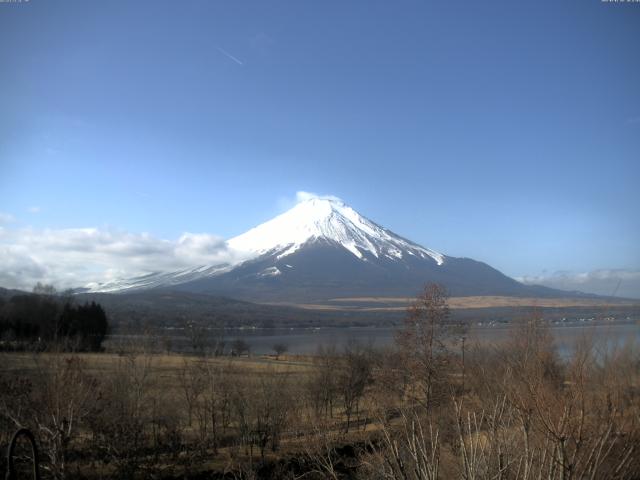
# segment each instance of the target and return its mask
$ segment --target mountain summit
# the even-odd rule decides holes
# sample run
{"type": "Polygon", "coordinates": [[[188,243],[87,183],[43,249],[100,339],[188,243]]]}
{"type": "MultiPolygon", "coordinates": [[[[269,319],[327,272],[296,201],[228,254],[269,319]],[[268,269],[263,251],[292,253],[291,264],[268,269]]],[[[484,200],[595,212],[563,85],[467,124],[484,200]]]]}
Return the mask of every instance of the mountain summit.
{"type": "Polygon", "coordinates": [[[400,237],[362,216],[352,208],[341,201],[331,197],[316,197],[301,202],[285,213],[228,241],[228,245],[233,249],[258,255],[273,253],[280,259],[292,254],[311,242],[324,241],[338,245],[350,252],[357,258],[365,260],[368,254],[376,258],[385,257],[392,259],[400,259],[407,255],[433,259],[440,266],[444,261],[444,255],[408,241],[400,237]]]}
{"type": "Polygon", "coordinates": [[[447,256],[403,238],[361,215],[343,202],[333,197],[313,197],[301,201],[288,211],[228,241],[226,245],[243,259],[234,264],[206,265],[175,272],[157,272],[131,279],[93,286],[87,290],[95,292],[118,292],[155,289],[167,289],[229,296],[252,301],[306,302],[358,296],[414,296],[427,281],[444,284],[452,295],[557,296],[565,292],[540,287],[523,285],[484,263],[470,259],[447,256]]]}

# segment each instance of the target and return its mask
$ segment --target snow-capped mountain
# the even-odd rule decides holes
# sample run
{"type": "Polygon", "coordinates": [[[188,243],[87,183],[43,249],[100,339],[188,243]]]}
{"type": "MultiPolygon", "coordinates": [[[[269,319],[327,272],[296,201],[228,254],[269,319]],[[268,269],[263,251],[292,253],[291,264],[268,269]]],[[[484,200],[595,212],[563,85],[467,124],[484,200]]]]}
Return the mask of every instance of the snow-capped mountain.
{"type": "Polygon", "coordinates": [[[550,295],[553,290],[532,286],[526,286],[504,275],[486,264],[469,259],[450,257],[407,240],[366,218],[338,199],[331,197],[314,197],[301,202],[288,211],[228,241],[228,248],[237,252],[236,257],[245,259],[234,264],[202,266],[176,272],[157,272],[131,279],[90,286],[84,291],[97,292],[120,292],[150,289],[169,289],[200,293],[218,294],[255,301],[312,301],[351,296],[374,296],[413,295],[427,282],[432,281],[445,284],[453,295],[550,295]]]}
{"type": "Polygon", "coordinates": [[[383,228],[362,216],[338,199],[324,198],[312,198],[300,203],[285,213],[228,241],[229,246],[236,250],[253,253],[255,257],[273,252],[280,259],[292,254],[311,242],[322,240],[332,242],[350,252],[359,259],[366,260],[365,255],[400,259],[407,255],[433,259],[440,266],[444,261],[444,255],[408,241],[383,228]]]}
{"type": "Polygon", "coordinates": [[[127,279],[119,279],[104,283],[93,283],[78,291],[82,293],[88,292],[103,293],[122,293],[128,291],[132,291],[168,287],[185,283],[210,276],[214,276],[225,272],[231,270],[232,266],[228,264],[210,266],[206,265],[177,271],[165,272],[155,272],[127,279]]]}

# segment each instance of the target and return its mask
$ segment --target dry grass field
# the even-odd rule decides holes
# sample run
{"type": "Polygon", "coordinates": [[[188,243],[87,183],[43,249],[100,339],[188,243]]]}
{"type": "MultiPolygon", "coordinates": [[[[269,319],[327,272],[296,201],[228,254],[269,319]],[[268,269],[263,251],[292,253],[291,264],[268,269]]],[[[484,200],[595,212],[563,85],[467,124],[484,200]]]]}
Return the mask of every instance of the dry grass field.
{"type": "Polygon", "coordinates": [[[604,353],[586,339],[569,360],[559,360],[547,325],[534,318],[522,323],[499,345],[468,344],[462,357],[451,345],[451,332],[434,317],[420,317],[407,323],[394,348],[376,350],[353,343],[338,351],[329,347],[312,356],[217,357],[161,354],[143,344],[118,353],[30,352],[0,353],[0,446],[6,446],[12,433],[21,425],[34,431],[42,452],[42,478],[65,479],[189,479],[214,478],[423,480],[428,479],[632,479],[640,477],[640,354],[633,344],[604,353]]]}
{"type": "MultiPolygon", "coordinates": [[[[466,296],[464,297],[450,297],[448,303],[450,309],[499,308],[503,307],[520,308],[530,308],[534,307],[545,308],[590,307],[605,309],[615,306],[640,306],[638,301],[623,299],[608,299],[571,297],[563,298],[508,297],[504,296],[466,296]]],[[[277,305],[284,305],[295,306],[311,310],[332,311],[356,311],[369,312],[404,311],[416,299],[405,297],[345,297],[331,299],[324,303],[304,304],[285,304],[281,303],[277,305]]]]}
{"type": "MultiPolygon", "coordinates": [[[[240,370],[246,375],[258,375],[264,371],[283,372],[290,374],[303,374],[313,368],[312,356],[291,356],[283,355],[277,360],[272,356],[236,357],[211,357],[193,356],[181,354],[148,354],[132,355],[136,362],[141,362],[143,358],[150,363],[150,371],[152,375],[162,380],[162,387],[170,389],[176,388],[177,384],[175,380],[186,363],[195,362],[214,367],[227,367],[240,370]]],[[[16,374],[34,372],[42,365],[50,364],[62,354],[56,353],[8,352],[0,352],[0,360],[3,372],[16,374]]],[[[86,372],[92,375],[101,376],[111,371],[127,357],[116,353],[77,353],[73,355],[84,363],[86,372]]]]}

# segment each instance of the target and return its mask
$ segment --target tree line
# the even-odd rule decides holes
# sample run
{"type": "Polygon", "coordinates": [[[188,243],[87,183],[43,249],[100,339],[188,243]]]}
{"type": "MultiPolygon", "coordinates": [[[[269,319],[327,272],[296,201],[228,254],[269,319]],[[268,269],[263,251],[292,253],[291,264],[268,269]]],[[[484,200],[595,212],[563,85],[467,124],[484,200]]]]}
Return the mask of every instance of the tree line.
{"type": "Polygon", "coordinates": [[[101,305],[92,301],[81,304],[76,304],[71,294],[58,294],[54,287],[38,283],[31,294],[14,295],[7,300],[0,301],[0,341],[3,349],[15,349],[44,348],[53,343],[64,345],[68,349],[76,349],[80,351],[99,351],[109,330],[109,322],[105,311],[101,305]]]}

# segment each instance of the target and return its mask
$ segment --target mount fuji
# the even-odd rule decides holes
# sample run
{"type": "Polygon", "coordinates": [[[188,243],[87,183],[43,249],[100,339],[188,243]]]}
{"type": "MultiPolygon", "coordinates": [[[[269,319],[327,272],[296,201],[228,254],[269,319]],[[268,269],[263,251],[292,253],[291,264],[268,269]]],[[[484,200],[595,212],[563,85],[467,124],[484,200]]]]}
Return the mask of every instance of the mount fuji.
{"type": "Polygon", "coordinates": [[[451,257],[414,243],[364,217],[340,200],[333,197],[314,197],[302,201],[286,212],[228,241],[226,246],[244,260],[232,264],[206,265],[174,272],[157,272],[134,278],[95,285],[82,290],[86,292],[104,292],[117,293],[156,289],[223,295],[257,302],[306,302],[358,296],[414,296],[426,282],[442,283],[453,296],[490,295],[513,296],[561,296],[569,293],[538,286],[524,285],[484,263],[467,258],[451,257]]]}

